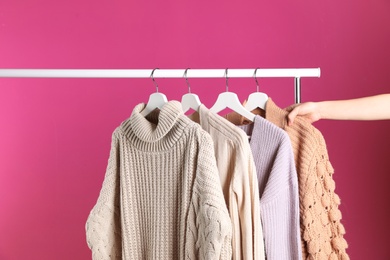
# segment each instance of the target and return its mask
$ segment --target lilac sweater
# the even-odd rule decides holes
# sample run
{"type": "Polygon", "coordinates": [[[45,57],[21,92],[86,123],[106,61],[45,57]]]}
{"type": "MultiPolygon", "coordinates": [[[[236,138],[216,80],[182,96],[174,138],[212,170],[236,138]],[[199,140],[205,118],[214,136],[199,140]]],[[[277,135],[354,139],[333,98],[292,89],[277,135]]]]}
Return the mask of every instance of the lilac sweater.
{"type": "Polygon", "coordinates": [[[281,129],[260,116],[256,116],[254,124],[238,126],[242,129],[251,137],[250,144],[254,159],[259,183],[260,201],[260,212],[263,229],[266,255],[268,260],[298,260],[302,259],[299,220],[299,208],[298,183],[291,143],[287,134],[281,129]]]}

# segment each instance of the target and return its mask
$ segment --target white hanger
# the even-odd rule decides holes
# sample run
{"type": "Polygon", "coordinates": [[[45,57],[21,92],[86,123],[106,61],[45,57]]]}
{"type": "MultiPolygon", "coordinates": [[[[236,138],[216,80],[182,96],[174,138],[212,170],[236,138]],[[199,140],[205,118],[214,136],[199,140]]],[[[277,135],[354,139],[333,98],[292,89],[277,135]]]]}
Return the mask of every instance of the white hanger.
{"type": "Polygon", "coordinates": [[[229,108],[248,119],[253,122],[256,115],[252,113],[246,109],[242,106],[236,93],[230,92],[228,90],[228,79],[227,75],[228,69],[225,70],[226,80],[226,92],[220,93],[215,103],[210,109],[211,112],[217,113],[225,109],[225,108],[229,108]]]}
{"type": "Polygon", "coordinates": [[[156,87],[156,92],[151,94],[149,97],[148,103],[147,104],[145,108],[140,112],[142,116],[145,116],[156,109],[161,109],[168,101],[166,95],[158,92],[158,85],[155,81],[154,76],[153,78],[154,71],[157,69],[153,69],[153,70],[150,77],[151,77],[156,87]]]}
{"type": "Polygon", "coordinates": [[[265,110],[265,106],[268,99],[268,95],[259,91],[259,86],[256,75],[257,71],[257,67],[254,73],[255,81],[256,81],[257,91],[253,93],[250,94],[247,101],[245,105],[245,108],[249,111],[251,111],[257,108],[261,108],[261,109],[265,110]]]}
{"type": "Polygon", "coordinates": [[[185,113],[190,109],[192,109],[196,111],[198,111],[201,104],[201,102],[198,96],[198,95],[191,93],[190,85],[187,78],[187,72],[188,68],[187,68],[184,73],[184,76],[186,80],[188,88],[188,93],[182,96],[181,103],[184,114],[185,113]]]}

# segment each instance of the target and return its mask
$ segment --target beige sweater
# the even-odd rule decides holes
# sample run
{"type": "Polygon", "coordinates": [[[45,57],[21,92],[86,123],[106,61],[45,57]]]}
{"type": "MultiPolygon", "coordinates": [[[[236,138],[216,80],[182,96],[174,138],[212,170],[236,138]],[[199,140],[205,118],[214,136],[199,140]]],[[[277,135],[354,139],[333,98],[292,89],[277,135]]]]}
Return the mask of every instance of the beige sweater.
{"type": "Polygon", "coordinates": [[[201,127],[184,116],[179,102],[171,101],[166,104],[159,113],[153,112],[145,118],[139,112],[144,108],[144,104],[136,105],[130,118],[122,123],[113,133],[111,150],[105,177],[97,202],[90,213],[86,225],[87,242],[92,252],[93,259],[231,259],[231,224],[220,184],[211,137],[201,127]]]}
{"type": "Polygon", "coordinates": [[[222,117],[209,111],[204,105],[201,105],[198,112],[191,115],[190,118],[201,125],[203,129],[209,133],[214,143],[214,149],[222,187],[226,203],[228,207],[233,229],[233,259],[265,259],[264,246],[260,213],[259,191],[255,167],[247,136],[243,131],[222,117]]]}

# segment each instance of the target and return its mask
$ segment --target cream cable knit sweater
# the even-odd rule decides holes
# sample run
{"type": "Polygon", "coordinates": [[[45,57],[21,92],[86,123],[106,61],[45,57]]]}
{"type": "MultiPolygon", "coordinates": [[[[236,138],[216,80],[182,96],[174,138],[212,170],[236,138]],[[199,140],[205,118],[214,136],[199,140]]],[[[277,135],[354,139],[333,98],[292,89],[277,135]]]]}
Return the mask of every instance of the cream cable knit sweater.
{"type": "Polygon", "coordinates": [[[218,115],[213,113],[203,105],[200,105],[198,113],[191,114],[190,118],[196,122],[199,122],[203,129],[209,133],[214,143],[214,149],[222,187],[226,203],[228,206],[233,228],[233,260],[243,259],[247,260],[254,259],[258,260],[265,259],[263,235],[262,227],[260,217],[260,209],[259,190],[257,181],[256,170],[247,136],[243,131],[225,119],[218,115]]]}
{"type": "Polygon", "coordinates": [[[122,123],[113,133],[111,150],[105,177],[97,202],[90,213],[86,225],[87,242],[92,252],[93,259],[231,259],[231,224],[220,184],[211,137],[197,125],[184,116],[179,102],[171,101],[166,104],[159,113],[155,111],[145,118],[139,112],[144,108],[144,104],[136,105],[130,118],[122,123]]]}

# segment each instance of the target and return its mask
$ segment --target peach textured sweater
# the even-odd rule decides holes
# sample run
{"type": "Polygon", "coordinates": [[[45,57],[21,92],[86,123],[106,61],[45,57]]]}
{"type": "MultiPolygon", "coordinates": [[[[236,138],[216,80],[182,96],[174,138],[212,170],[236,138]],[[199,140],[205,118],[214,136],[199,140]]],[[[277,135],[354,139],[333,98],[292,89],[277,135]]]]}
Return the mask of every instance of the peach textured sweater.
{"type": "Polygon", "coordinates": [[[297,170],[298,176],[300,199],[301,237],[302,237],[303,255],[305,259],[332,260],[338,259],[343,260],[349,259],[346,251],[347,243],[343,237],[345,230],[341,222],[341,213],[338,207],[340,204],[340,198],[335,192],[335,184],[333,177],[334,170],[329,160],[325,141],[321,133],[311,124],[301,117],[297,117],[292,126],[287,126],[287,112],[281,109],[270,99],[266,102],[266,119],[285,130],[291,139],[297,170]]]}
{"type": "Polygon", "coordinates": [[[220,183],[211,137],[197,124],[193,122],[183,114],[180,102],[170,101],[162,107],[161,112],[155,111],[145,118],[140,113],[145,105],[141,103],[135,107],[130,118],[122,123],[113,133],[111,150],[105,177],[97,202],[90,213],[86,225],[87,242],[92,252],[93,259],[222,259],[231,259],[231,224],[220,183]]]}
{"type": "Polygon", "coordinates": [[[262,227],[260,219],[260,213],[259,190],[257,182],[256,170],[247,136],[243,131],[225,119],[218,115],[213,113],[202,104],[197,111],[189,117],[200,124],[203,129],[209,133],[214,143],[215,156],[225,199],[229,212],[232,223],[233,232],[232,251],[234,260],[242,259],[249,260],[253,259],[258,260],[265,259],[262,227]]]}
{"type": "MultiPolygon", "coordinates": [[[[329,160],[325,141],[320,131],[302,117],[297,117],[292,126],[287,126],[287,116],[288,112],[280,108],[269,98],[266,104],[265,113],[265,118],[286,131],[290,138],[293,149],[295,163],[297,168],[299,192],[301,237],[302,241],[302,253],[303,259],[314,260],[348,260],[349,258],[346,252],[347,243],[344,238],[345,230],[341,222],[341,213],[339,209],[340,201],[339,197],[335,192],[335,183],[333,179],[334,170],[329,160]]],[[[234,124],[242,124],[245,119],[241,118],[239,120],[235,119],[234,124]]]]}

